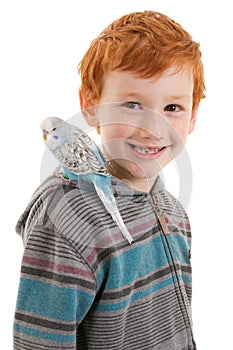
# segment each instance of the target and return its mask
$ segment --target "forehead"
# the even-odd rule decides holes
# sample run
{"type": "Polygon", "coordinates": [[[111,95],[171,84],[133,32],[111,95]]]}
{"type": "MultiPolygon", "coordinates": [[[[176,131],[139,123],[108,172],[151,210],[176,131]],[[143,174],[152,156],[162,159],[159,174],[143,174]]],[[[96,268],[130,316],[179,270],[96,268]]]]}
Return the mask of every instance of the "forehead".
{"type": "Polygon", "coordinates": [[[115,95],[119,96],[129,96],[137,98],[145,94],[153,96],[154,94],[158,95],[176,95],[177,93],[180,95],[186,95],[191,96],[193,92],[193,75],[191,69],[186,68],[182,70],[178,70],[174,67],[165,71],[161,74],[150,78],[141,78],[130,72],[113,71],[104,77],[103,81],[103,85],[101,95],[102,97],[106,96],[110,97],[115,95]]]}

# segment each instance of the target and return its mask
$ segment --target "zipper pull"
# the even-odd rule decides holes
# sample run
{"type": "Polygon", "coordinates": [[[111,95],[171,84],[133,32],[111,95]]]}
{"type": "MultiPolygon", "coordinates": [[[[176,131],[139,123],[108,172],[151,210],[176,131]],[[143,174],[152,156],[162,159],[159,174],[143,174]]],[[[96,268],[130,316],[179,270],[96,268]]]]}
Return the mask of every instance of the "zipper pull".
{"type": "Polygon", "coordinates": [[[162,213],[154,196],[152,196],[153,201],[155,206],[157,217],[160,224],[163,232],[164,234],[168,234],[169,232],[165,218],[162,213]]]}

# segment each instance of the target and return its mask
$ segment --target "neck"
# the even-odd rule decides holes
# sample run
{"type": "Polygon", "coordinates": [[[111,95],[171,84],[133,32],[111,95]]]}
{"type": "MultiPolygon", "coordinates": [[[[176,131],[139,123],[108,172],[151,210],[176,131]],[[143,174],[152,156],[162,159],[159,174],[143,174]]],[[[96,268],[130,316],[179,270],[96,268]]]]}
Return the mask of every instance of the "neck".
{"type": "Polygon", "coordinates": [[[117,177],[129,186],[141,192],[149,193],[151,190],[153,186],[158,175],[152,178],[142,177],[141,178],[135,177],[129,172],[118,165],[110,161],[106,164],[106,165],[111,175],[117,177]]]}

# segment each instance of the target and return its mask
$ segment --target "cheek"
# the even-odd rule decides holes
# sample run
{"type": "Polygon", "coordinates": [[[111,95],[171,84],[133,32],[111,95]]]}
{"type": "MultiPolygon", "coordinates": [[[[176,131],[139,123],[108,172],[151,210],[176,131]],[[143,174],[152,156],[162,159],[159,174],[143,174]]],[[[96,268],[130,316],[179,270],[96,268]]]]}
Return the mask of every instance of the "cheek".
{"type": "Polygon", "coordinates": [[[183,121],[176,123],[175,123],[171,125],[172,129],[173,139],[174,137],[177,141],[184,142],[186,140],[189,129],[189,125],[188,121],[183,120],[183,121]]]}
{"type": "Polygon", "coordinates": [[[122,138],[121,139],[127,138],[127,137],[129,134],[129,129],[126,125],[118,124],[114,125],[112,124],[109,126],[103,126],[101,129],[101,133],[103,139],[107,140],[122,138]]]}

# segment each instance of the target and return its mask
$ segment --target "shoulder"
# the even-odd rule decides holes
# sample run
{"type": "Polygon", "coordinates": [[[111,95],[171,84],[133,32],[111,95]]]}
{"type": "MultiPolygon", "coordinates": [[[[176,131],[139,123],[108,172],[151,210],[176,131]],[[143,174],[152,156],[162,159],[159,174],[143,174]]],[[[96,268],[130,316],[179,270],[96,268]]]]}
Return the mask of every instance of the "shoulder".
{"type": "Polygon", "coordinates": [[[103,247],[102,239],[103,241],[112,234],[112,231],[118,230],[111,217],[106,210],[95,189],[93,183],[89,182],[85,178],[81,178],[77,181],[67,181],[61,178],[57,182],[47,188],[43,194],[42,203],[43,209],[37,222],[37,224],[57,232],[72,245],[76,249],[87,247],[103,247]]]}
{"type": "Polygon", "coordinates": [[[41,207],[40,214],[41,212],[40,218],[43,222],[43,225],[49,221],[53,224],[54,228],[63,232],[69,221],[70,220],[74,221],[78,216],[87,216],[94,204],[96,205],[96,193],[93,184],[89,183],[82,179],[83,180],[70,181],[65,179],[61,176],[54,176],[46,180],[46,181],[39,189],[39,194],[36,199],[36,208],[41,207]]]}
{"type": "Polygon", "coordinates": [[[35,225],[37,225],[45,227],[49,226],[52,228],[56,212],[57,214],[61,210],[65,211],[70,209],[70,198],[81,198],[81,192],[79,184],[77,181],[72,183],[64,180],[58,172],[58,174],[48,177],[36,190],[33,194],[29,203],[17,222],[16,229],[17,233],[21,234],[22,236],[26,234],[28,235],[35,225]]]}

